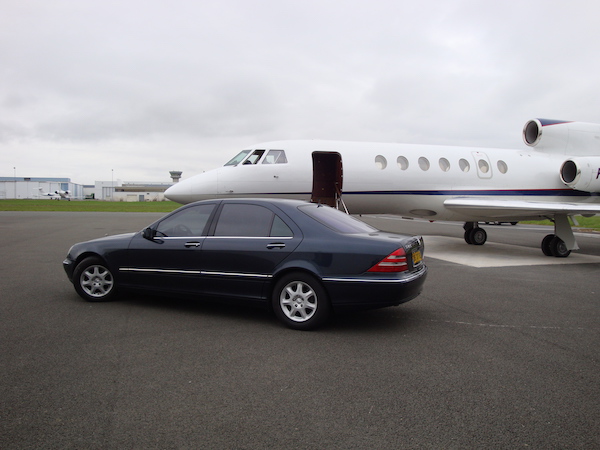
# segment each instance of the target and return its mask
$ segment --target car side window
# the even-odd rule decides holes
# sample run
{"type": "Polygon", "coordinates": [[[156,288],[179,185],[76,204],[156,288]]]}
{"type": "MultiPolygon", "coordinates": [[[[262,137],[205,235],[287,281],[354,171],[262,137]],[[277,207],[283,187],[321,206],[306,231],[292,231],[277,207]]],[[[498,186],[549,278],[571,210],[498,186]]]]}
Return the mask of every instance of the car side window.
{"type": "Polygon", "coordinates": [[[201,236],[205,234],[205,229],[212,212],[215,207],[214,203],[209,205],[198,205],[184,209],[177,213],[168,217],[159,223],[156,230],[158,235],[165,237],[178,237],[201,236]]]}
{"type": "Polygon", "coordinates": [[[293,236],[292,232],[282,219],[277,216],[269,209],[258,205],[234,204],[227,204],[223,206],[214,234],[216,236],[246,237],[293,236]]]}
{"type": "Polygon", "coordinates": [[[275,215],[271,229],[270,237],[293,237],[293,232],[288,226],[279,216],[275,215]]]}

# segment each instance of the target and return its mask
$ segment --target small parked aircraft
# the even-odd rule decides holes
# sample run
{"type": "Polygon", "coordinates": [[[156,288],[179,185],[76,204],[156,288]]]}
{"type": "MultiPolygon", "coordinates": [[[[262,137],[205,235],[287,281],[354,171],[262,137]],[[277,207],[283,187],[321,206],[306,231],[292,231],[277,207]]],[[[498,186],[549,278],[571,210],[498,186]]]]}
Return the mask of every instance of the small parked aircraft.
{"type": "Polygon", "coordinates": [[[61,200],[62,199],[70,200],[70,196],[69,198],[70,193],[71,192],[67,191],[58,190],[53,193],[47,192],[42,192],[43,188],[39,188],[41,197],[42,196],[46,196],[51,197],[51,199],[61,200]]]}
{"type": "Polygon", "coordinates": [[[239,153],[222,167],[192,177],[170,187],[165,194],[167,198],[182,203],[211,198],[244,197],[276,197],[304,199],[334,206],[354,214],[394,214],[408,217],[465,222],[465,242],[481,246],[487,239],[487,234],[478,222],[513,222],[548,218],[554,222],[554,233],[543,238],[542,249],[547,256],[565,257],[578,247],[568,217],[578,215],[591,216],[600,213],[600,124],[540,119],[533,119],[526,123],[522,132],[526,149],[506,149],[307,140],[269,142],[251,146],[239,153]]]}

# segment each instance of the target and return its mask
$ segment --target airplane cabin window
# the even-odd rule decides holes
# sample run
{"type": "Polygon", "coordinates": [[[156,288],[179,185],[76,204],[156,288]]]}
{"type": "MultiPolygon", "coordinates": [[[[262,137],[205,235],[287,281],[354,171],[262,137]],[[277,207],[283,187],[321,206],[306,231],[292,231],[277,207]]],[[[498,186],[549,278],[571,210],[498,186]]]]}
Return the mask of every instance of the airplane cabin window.
{"type": "Polygon", "coordinates": [[[498,170],[503,174],[506,174],[508,170],[508,166],[507,165],[504,161],[500,160],[497,163],[498,170]]]}
{"type": "Polygon", "coordinates": [[[466,173],[469,172],[470,168],[470,165],[468,161],[464,159],[460,159],[459,164],[460,169],[464,172],[466,173]]]}
{"type": "Polygon", "coordinates": [[[253,165],[258,163],[258,162],[262,156],[264,154],[265,150],[256,150],[244,161],[243,165],[249,165],[249,164],[253,165]]]}
{"type": "Polygon", "coordinates": [[[378,169],[383,170],[387,167],[387,161],[385,157],[381,155],[377,155],[375,159],[375,163],[378,169]]]}
{"type": "Polygon", "coordinates": [[[489,165],[486,160],[480,159],[478,162],[478,164],[479,168],[482,173],[488,173],[490,169],[489,165]]]}
{"type": "Polygon", "coordinates": [[[409,163],[406,157],[402,156],[401,156],[397,158],[397,163],[401,170],[407,170],[409,166],[409,163]]]}
{"type": "Polygon", "coordinates": [[[419,167],[424,171],[425,171],[429,170],[430,166],[430,163],[428,159],[424,157],[420,157],[418,161],[419,167]]]}
{"type": "Polygon", "coordinates": [[[269,150],[267,154],[263,160],[262,164],[284,164],[288,162],[286,156],[285,151],[283,150],[269,150]]]}
{"type": "Polygon", "coordinates": [[[233,158],[224,165],[226,166],[237,166],[246,156],[252,150],[244,150],[239,153],[233,158]]]}
{"type": "Polygon", "coordinates": [[[450,170],[450,162],[445,158],[440,158],[439,163],[439,165],[442,171],[447,172],[450,170]]]}

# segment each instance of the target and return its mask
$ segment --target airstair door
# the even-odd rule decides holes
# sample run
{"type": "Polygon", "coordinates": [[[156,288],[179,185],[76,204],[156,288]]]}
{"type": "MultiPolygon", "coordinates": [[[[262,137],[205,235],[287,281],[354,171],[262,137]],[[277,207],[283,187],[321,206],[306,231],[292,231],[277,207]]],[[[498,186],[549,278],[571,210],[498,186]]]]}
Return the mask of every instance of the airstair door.
{"type": "Polygon", "coordinates": [[[341,155],[336,152],[313,152],[312,156],[313,160],[313,184],[312,189],[311,202],[325,204],[337,208],[341,199],[343,179],[342,160],[341,155]]]}

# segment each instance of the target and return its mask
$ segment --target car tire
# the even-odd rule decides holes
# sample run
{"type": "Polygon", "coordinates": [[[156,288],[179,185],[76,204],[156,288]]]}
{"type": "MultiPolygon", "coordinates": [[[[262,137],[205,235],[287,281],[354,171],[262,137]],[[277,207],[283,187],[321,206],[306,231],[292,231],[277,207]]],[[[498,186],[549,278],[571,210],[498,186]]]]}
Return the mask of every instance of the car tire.
{"type": "Polygon", "coordinates": [[[272,296],[272,307],[277,318],[288,327],[297,330],[309,330],[314,329],[324,324],[331,314],[331,306],[326,292],[321,283],[314,277],[308,274],[300,272],[295,272],[283,276],[275,285],[272,296]]]}
{"type": "Polygon", "coordinates": [[[117,289],[116,283],[113,274],[104,262],[100,258],[94,257],[88,257],[79,263],[76,267],[73,274],[73,282],[76,292],[84,299],[91,302],[96,302],[109,301],[115,298],[117,289]]]}

